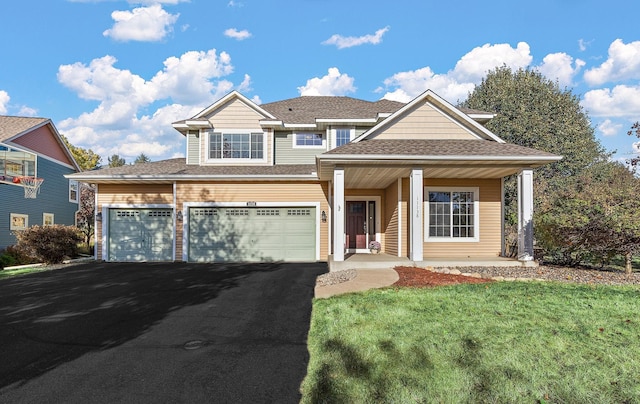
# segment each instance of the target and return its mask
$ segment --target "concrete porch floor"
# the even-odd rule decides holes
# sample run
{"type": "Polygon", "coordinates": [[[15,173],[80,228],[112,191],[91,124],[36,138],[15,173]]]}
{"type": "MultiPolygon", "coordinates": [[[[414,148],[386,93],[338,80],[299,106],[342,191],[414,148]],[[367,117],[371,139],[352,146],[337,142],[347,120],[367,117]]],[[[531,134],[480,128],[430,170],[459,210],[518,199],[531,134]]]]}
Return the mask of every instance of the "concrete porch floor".
{"type": "Polygon", "coordinates": [[[460,267],[481,266],[488,267],[492,266],[499,267],[538,267],[538,261],[520,261],[516,259],[503,257],[474,257],[447,259],[443,258],[438,258],[426,259],[422,261],[413,261],[406,257],[398,257],[383,253],[377,254],[365,254],[345,254],[345,260],[341,262],[335,262],[332,255],[329,256],[328,265],[330,272],[352,269],[388,269],[397,266],[438,267],[447,267],[451,268],[460,267]]]}

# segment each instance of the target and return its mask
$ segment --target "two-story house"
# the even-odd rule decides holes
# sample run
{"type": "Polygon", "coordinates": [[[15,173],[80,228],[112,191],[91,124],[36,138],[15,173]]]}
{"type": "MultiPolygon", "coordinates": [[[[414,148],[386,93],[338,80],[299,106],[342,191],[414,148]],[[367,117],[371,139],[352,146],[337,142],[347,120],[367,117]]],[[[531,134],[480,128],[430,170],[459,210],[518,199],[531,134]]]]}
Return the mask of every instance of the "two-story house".
{"type": "Polygon", "coordinates": [[[50,225],[55,224],[74,225],[80,195],[77,181],[65,179],[65,175],[81,171],[50,118],[42,118],[11,116],[0,116],[0,205],[2,209],[0,215],[0,250],[16,243],[15,232],[33,225],[50,225]]]}
{"type": "Polygon", "coordinates": [[[406,104],[385,100],[372,102],[345,97],[306,96],[260,105],[233,91],[193,117],[172,124],[186,140],[186,157],[74,174],[67,177],[97,185],[97,259],[112,261],[182,261],[205,262],[284,261],[344,261],[346,253],[369,253],[369,242],[379,241],[383,253],[420,262],[439,257],[498,257],[503,251],[503,177],[519,174],[520,222],[520,259],[532,260],[533,169],[561,159],[556,155],[506,143],[482,125],[494,116],[488,113],[456,108],[429,90],[406,104]]]}

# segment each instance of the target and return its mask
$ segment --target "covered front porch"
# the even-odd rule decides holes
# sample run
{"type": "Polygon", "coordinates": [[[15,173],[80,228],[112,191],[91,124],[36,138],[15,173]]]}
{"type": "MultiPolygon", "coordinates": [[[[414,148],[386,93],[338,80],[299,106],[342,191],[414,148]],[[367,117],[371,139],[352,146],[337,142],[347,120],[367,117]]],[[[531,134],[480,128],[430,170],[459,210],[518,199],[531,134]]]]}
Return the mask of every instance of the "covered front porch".
{"type": "Polygon", "coordinates": [[[556,156],[537,152],[517,146],[494,142],[474,141],[396,141],[370,140],[341,147],[318,157],[318,176],[329,183],[330,220],[329,227],[330,244],[329,265],[331,271],[355,268],[386,268],[400,265],[442,267],[482,266],[535,266],[533,243],[533,169],[560,158],[556,156]],[[504,258],[504,177],[517,174],[518,226],[518,259],[504,258]],[[382,243],[381,254],[368,254],[369,242],[374,240],[382,243]],[[382,149],[392,153],[383,156],[382,149]],[[354,239],[366,242],[354,243],[354,239]]]}

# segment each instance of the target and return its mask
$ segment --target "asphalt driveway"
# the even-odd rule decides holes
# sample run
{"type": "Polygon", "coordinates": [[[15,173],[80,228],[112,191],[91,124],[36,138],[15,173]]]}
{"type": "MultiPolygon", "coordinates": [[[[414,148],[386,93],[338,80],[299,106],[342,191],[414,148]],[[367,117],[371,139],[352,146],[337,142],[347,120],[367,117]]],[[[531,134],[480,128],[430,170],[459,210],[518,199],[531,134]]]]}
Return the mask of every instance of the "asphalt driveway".
{"type": "Polygon", "coordinates": [[[241,265],[162,263],[137,264],[111,263],[90,263],[0,281],[0,402],[67,403],[115,403],[119,402],[154,403],[221,403],[300,402],[299,386],[306,373],[308,354],[306,345],[315,277],[327,271],[326,264],[249,264],[241,265]]]}

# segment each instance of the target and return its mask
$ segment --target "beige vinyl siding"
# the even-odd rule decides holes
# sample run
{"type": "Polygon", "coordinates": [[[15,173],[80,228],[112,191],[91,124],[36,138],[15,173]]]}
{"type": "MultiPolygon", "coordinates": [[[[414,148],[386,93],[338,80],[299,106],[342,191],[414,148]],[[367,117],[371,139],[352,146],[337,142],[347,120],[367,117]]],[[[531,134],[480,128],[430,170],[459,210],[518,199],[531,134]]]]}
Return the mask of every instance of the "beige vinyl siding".
{"type": "Polygon", "coordinates": [[[400,119],[393,121],[378,134],[374,137],[380,139],[395,139],[399,138],[408,139],[477,139],[477,137],[453,121],[447,116],[430,105],[426,101],[418,104],[410,111],[400,119]]]}
{"type": "Polygon", "coordinates": [[[294,138],[294,133],[280,132],[276,132],[274,137],[275,139],[275,148],[274,153],[275,161],[275,165],[297,164],[315,164],[315,157],[327,151],[327,148],[310,148],[306,149],[302,147],[293,148],[294,138]]]}
{"type": "Polygon", "coordinates": [[[384,217],[383,226],[385,237],[385,246],[383,247],[383,251],[388,254],[396,256],[398,255],[398,219],[399,221],[398,212],[398,189],[397,182],[393,182],[390,186],[385,189],[384,217]]]}
{"type": "Polygon", "coordinates": [[[189,164],[198,165],[200,162],[199,158],[200,156],[200,137],[198,131],[189,131],[187,134],[187,159],[186,163],[189,164]]]}
{"type": "MultiPolygon", "coordinates": [[[[286,182],[235,182],[201,183],[194,182],[177,184],[177,205],[179,210],[183,210],[183,203],[208,202],[226,203],[231,202],[246,204],[246,202],[265,202],[294,204],[298,202],[320,202],[318,214],[324,211],[329,215],[329,208],[327,199],[328,191],[328,183],[308,182],[286,182]]],[[[328,223],[319,222],[320,238],[320,260],[326,261],[328,257],[328,223]]],[[[182,228],[176,236],[177,257],[182,257],[182,228]]]]}
{"type": "Polygon", "coordinates": [[[501,179],[424,179],[424,186],[453,187],[479,187],[479,242],[424,242],[424,259],[433,258],[492,257],[499,256],[501,252],[502,219],[501,210],[501,179]]]}
{"type": "Polygon", "coordinates": [[[265,118],[252,108],[245,104],[240,99],[235,99],[232,101],[223,105],[210,113],[207,117],[215,129],[250,129],[261,130],[261,128],[259,121],[265,118]]]}
{"type": "MultiPolygon", "coordinates": [[[[99,184],[97,187],[98,198],[96,212],[102,212],[103,205],[152,205],[157,204],[168,205],[173,203],[173,186],[169,184],[99,184]]],[[[95,230],[97,258],[99,260],[103,259],[102,254],[102,237],[98,236],[102,234],[102,223],[108,219],[108,217],[103,217],[103,222],[98,222],[95,230]]],[[[178,231],[182,232],[181,223],[177,223],[179,227],[178,231]]]]}
{"type": "Polygon", "coordinates": [[[255,133],[260,132],[264,132],[264,140],[266,147],[266,162],[253,163],[249,161],[237,163],[231,163],[222,161],[218,162],[207,162],[209,145],[208,146],[209,138],[206,131],[202,131],[200,138],[200,161],[202,165],[214,165],[218,164],[231,165],[245,165],[249,164],[268,165],[272,164],[271,153],[272,155],[272,130],[268,129],[263,129],[260,125],[260,120],[265,118],[256,111],[248,106],[238,99],[234,100],[211,112],[207,118],[211,123],[214,132],[224,132],[225,129],[230,130],[250,130],[255,133]]]}
{"type": "Polygon", "coordinates": [[[408,236],[410,232],[410,227],[408,209],[409,209],[408,202],[410,189],[410,185],[409,178],[402,178],[402,194],[400,198],[400,203],[399,203],[401,211],[400,214],[401,232],[400,239],[401,241],[400,256],[404,257],[408,257],[408,243],[409,239],[408,236]]]}

